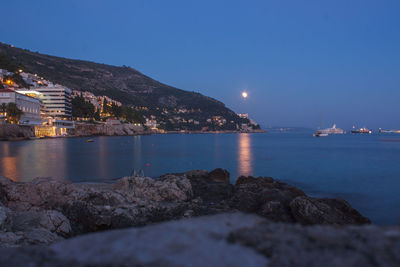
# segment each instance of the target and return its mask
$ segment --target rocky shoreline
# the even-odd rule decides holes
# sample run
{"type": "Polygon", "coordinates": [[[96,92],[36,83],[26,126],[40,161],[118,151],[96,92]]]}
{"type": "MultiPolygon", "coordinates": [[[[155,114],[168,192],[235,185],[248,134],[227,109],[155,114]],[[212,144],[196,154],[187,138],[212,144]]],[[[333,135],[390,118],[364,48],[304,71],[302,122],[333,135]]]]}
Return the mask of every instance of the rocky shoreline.
{"type": "MultiPolygon", "coordinates": [[[[344,199],[311,198],[298,188],[267,177],[239,177],[234,185],[229,183],[229,173],[225,170],[217,169],[212,171],[196,170],[178,174],[167,174],[155,179],[144,177],[124,177],[114,183],[78,184],[46,178],[39,178],[27,183],[17,183],[5,178],[0,178],[0,247],[0,256],[11,255],[6,257],[6,263],[19,265],[17,254],[38,265],[48,262],[61,263],[78,262],[78,266],[95,265],[103,258],[105,266],[158,265],[162,263],[167,266],[187,265],[197,266],[189,262],[182,264],[187,250],[179,249],[181,255],[175,255],[173,260],[167,256],[154,255],[153,260],[140,258],[138,250],[144,253],[157,253],[171,249],[169,245],[153,250],[153,244],[141,244],[153,236],[155,230],[161,238],[172,239],[168,235],[170,228],[175,229],[171,234],[176,238],[176,244],[192,238],[193,225],[198,225],[198,233],[193,233],[193,239],[201,233],[209,236],[200,242],[210,242],[210,247],[223,244],[220,253],[227,253],[234,248],[247,251],[243,257],[231,263],[242,263],[253,260],[255,264],[273,262],[280,266],[290,266],[294,256],[286,258],[281,254],[286,250],[304,249],[307,254],[324,252],[328,259],[334,256],[351,263],[346,251],[349,247],[370,266],[373,256],[363,253],[379,245],[371,240],[378,236],[383,245],[391,244],[391,248],[377,254],[385,262],[400,262],[400,257],[390,253],[400,248],[400,229],[369,226],[370,221],[350,206],[344,199]],[[83,250],[84,246],[89,251],[67,255],[65,251],[83,250]],[[98,254],[102,250],[111,250],[111,257],[98,254]],[[124,253],[126,262],[117,256],[124,253]],[[127,230],[102,231],[122,228],[127,230]],[[98,258],[88,257],[94,253],[98,258]],[[183,231],[188,226],[191,231],[183,231]],[[44,247],[34,245],[50,245],[44,247]],[[92,232],[100,233],[85,235],[92,232]],[[191,217],[201,217],[186,220],[191,217]],[[363,247],[367,242],[369,247],[363,247]]],[[[302,255],[299,266],[321,266],[325,259],[320,257],[315,262],[321,265],[310,264],[312,260],[302,255]]],[[[221,258],[209,256],[210,264],[216,264],[221,258]]],[[[186,245],[193,250],[198,251],[195,243],[186,245]]],[[[327,266],[340,266],[335,263],[327,266]]],[[[231,257],[237,258],[240,254],[231,257]]]]}
{"type": "MultiPolygon", "coordinates": [[[[101,124],[77,123],[76,128],[74,129],[68,129],[68,134],[66,135],[50,137],[40,137],[43,139],[62,138],[85,137],[110,136],[135,136],[140,135],[163,134],[209,134],[232,133],[263,133],[268,132],[261,129],[242,132],[244,131],[233,131],[229,130],[223,131],[169,131],[161,132],[149,129],[144,129],[143,127],[132,124],[109,125],[101,124]]],[[[0,126],[0,141],[11,141],[34,140],[39,139],[39,137],[35,137],[35,130],[33,126],[27,126],[1,123],[0,126]]]]}

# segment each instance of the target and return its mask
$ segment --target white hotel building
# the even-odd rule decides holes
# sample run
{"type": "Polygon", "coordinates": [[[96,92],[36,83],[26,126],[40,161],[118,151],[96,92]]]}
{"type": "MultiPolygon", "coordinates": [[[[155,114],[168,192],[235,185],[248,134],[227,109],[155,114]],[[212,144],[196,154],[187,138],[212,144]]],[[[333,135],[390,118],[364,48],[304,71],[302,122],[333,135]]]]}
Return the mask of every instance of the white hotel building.
{"type": "Polygon", "coordinates": [[[35,87],[31,89],[17,90],[18,93],[34,97],[40,100],[42,107],[41,112],[42,122],[41,126],[35,127],[35,136],[55,136],[67,134],[67,129],[75,128],[74,122],[72,120],[72,90],[66,87],[59,85],[54,85],[50,83],[48,86],[35,87]]]}
{"type": "Polygon", "coordinates": [[[48,86],[44,87],[37,87],[33,90],[40,93],[40,98],[42,102],[44,107],[44,111],[45,115],[50,116],[54,118],[64,119],[68,119],[72,118],[72,103],[71,105],[72,97],[72,90],[64,86],[58,85],[49,84],[48,86]]]}
{"type": "Polygon", "coordinates": [[[0,89],[0,104],[15,103],[19,109],[23,112],[20,119],[20,124],[35,125],[41,125],[41,102],[39,99],[26,95],[20,93],[10,89],[0,89]]]}

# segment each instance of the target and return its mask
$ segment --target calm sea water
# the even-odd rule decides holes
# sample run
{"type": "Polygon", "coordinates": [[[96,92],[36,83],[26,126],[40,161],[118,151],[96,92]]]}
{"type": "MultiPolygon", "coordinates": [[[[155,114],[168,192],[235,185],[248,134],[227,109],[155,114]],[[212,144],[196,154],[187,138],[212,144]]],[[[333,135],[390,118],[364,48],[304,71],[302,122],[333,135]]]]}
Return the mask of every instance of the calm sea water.
{"type": "Polygon", "coordinates": [[[135,169],[144,171],[145,175],[155,177],[168,172],[182,172],[193,169],[204,169],[211,170],[218,167],[230,170],[232,182],[240,175],[270,176],[290,183],[299,187],[312,196],[341,197],[348,201],[363,214],[378,224],[400,224],[400,135],[339,135],[322,138],[313,138],[311,133],[266,133],[265,134],[177,134],[125,137],[96,137],[94,143],[87,143],[85,138],[48,139],[13,142],[0,142],[0,175],[19,181],[26,181],[36,177],[54,177],[78,182],[83,181],[100,181],[129,175],[135,169]]]}

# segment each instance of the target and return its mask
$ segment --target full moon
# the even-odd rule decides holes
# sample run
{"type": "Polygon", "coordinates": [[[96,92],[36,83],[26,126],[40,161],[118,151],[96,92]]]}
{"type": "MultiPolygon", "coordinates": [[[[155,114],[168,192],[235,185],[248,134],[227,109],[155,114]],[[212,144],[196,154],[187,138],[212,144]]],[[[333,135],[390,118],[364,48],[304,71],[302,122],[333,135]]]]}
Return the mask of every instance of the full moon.
{"type": "Polygon", "coordinates": [[[247,98],[248,97],[248,93],[246,92],[242,92],[242,96],[243,98],[247,98]]]}

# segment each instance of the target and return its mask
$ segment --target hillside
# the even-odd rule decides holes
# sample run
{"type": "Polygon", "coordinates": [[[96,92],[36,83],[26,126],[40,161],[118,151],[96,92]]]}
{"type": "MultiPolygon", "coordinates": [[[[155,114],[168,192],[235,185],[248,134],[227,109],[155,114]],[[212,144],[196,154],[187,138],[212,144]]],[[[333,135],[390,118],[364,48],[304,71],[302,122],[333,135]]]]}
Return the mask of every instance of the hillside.
{"type": "Polygon", "coordinates": [[[141,106],[145,106],[151,108],[174,108],[199,109],[213,115],[221,115],[228,119],[237,119],[236,113],[225,107],[224,104],[212,98],[193,92],[189,92],[166,85],[154,80],[134,69],[126,66],[120,67],[80,60],[76,60],[42,54],[23,49],[13,47],[4,43],[0,43],[0,54],[7,55],[13,58],[17,64],[21,65],[30,72],[35,73],[49,80],[66,86],[74,90],[87,91],[97,94],[106,95],[119,101],[126,105],[141,106]]]}

